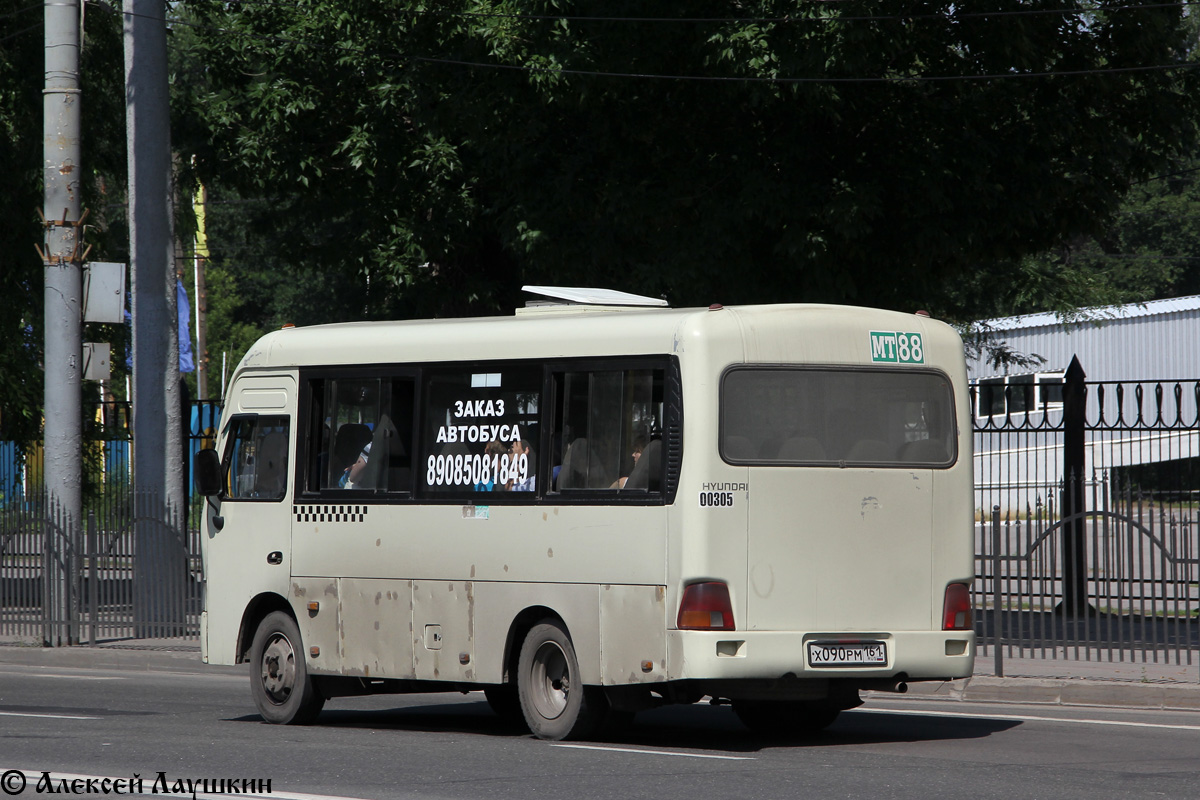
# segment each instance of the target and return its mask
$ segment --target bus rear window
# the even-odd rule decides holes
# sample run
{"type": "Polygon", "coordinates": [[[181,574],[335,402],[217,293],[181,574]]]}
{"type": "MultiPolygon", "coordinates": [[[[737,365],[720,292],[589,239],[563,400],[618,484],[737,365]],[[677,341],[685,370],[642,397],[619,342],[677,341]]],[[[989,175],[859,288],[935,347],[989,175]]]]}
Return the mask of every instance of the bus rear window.
{"type": "Polygon", "coordinates": [[[933,371],[836,368],[751,367],[730,369],[724,376],[721,389],[720,452],[725,461],[735,464],[827,466],[948,467],[957,459],[954,406],[949,378],[933,371]]]}

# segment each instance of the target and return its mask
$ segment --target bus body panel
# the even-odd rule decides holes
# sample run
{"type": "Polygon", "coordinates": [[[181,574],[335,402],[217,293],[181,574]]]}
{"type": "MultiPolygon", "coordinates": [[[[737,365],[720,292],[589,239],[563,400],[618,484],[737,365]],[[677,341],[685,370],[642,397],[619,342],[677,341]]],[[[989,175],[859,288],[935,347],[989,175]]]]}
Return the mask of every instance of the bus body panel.
{"type": "Polygon", "coordinates": [[[410,580],[359,578],[343,578],[338,580],[338,602],[335,619],[340,649],[341,674],[358,677],[412,679],[419,677],[415,671],[414,654],[418,646],[414,624],[414,582],[410,580]]]}
{"type": "Polygon", "coordinates": [[[748,630],[923,630],[937,623],[944,586],[937,589],[937,612],[932,609],[931,566],[933,543],[929,476],[914,470],[865,470],[860,480],[847,485],[846,475],[837,469],[765,467],[751,469],[746,618],[742,623],[748,630]],[[819,497],[820,503],[791,501],[798,497],[819,497]],[[889,597],[888,604],[879,604],[878,597],[889,597]]]}
{"type": "Polygon", "coordinates": [[[308,667],[314,674],[342,675],[343,661],[342,657],[343,639],[340,619],[341,588],[336,578],[313,578],[293,577],[289,602],[301,633],[308,667]],[[311,604],[317,605],[315,611],[311,604]]]}
{"type": "Polygon", "coordinates": [[[412,647],[415,678],[422,680],[448,680],[470,682],[475,680],[476,670],[474,662],[475,650],[473,623],[476,584],[470,581],[440,580],[431,578],[412,580],[412,647]]]}
{"type": "Polygon", "coordinates": [[[361,578],[426,578],[484,581],[606,583],[619,574],[627,584],[661,585],[666,582],[665,547],[667,509],[661,506],[528,506],[446,503],[424,505],[403,501],[395,505],[352,503],[338,506],[325,515],[330,521],[311,520],[316,512],[307,511],[308,503],[297,503],[297,516],[307,521],[293,523],[293,574],[308,576],[349,576],[361,578]]]}
{"type": "Polygon", "coordinates": [[[736,492],[734,506],[701,506],[701,493],[715,491],[712,487],[746,486],[748,468],[725,463],[718,454],[720,375],[724,365],[745,362],[742,325],[739,316],[722,310],[682,318],[674,343],[681,362],[681,377],[684,402],[685,442],[677,498],[671,510],[672,520],[669,553],[668,607],[677,610],[685,584],[711,579],[729,584],[735,620],[745,619],[744,579],[747,567],[746,528],[748,511],[743,492],[736,492]]]}
{"type": "Polygon", "coordinates": [[[636,586],[605,584],[600,587],[600,683],[608,686],[660,682],[669,679],[667,657],[667,630],[670,623],[665,586],[636,586]]]}

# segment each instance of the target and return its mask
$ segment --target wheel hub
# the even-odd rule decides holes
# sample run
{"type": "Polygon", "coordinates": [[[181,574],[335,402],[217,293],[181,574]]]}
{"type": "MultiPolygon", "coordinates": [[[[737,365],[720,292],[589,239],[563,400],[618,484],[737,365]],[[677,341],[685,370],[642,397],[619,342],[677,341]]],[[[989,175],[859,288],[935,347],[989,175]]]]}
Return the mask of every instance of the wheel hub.
{"type": "Polygon", "coordinates": [[[558,645],[552,642],[545,642],[538,649],[534,657],[532,667],[532,700],[539,714],[546,719],[554,719],[560,716],[567,707],[571,686],[571,677],[566,656],[558,645]]]}
{"type": "Polygon", "coordinates": [[[261,679],[263,688],[268,698],[276,704],[284,704],[292,693],[295,683],[295,653],[290,641],[280,633],[275,633],[264,649],[261,666],[261,679]]]}

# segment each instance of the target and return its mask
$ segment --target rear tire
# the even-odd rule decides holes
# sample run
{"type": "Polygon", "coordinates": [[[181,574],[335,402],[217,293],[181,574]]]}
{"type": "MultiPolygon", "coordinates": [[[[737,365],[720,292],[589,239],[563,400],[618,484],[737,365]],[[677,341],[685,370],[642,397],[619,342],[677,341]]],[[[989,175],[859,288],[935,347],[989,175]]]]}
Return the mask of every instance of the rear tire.
{"type": "Polygon", "coordinates": [[[267,615],[257,629],[251,649],[250,666],[253,699],[262,717],[270,724],[312,724],[326,701],[318,690],[314,680],[307,672],[301,635],[294,619],[288,613],[277,611],[267,615]]]}
{"type": "Polygon", "coordinates": [[[579,665],[571,638],[557,619],[546,619],[533,627],[526,636],[520,652],[517,681],[520,706],[529,729],[538,738],[548,740],[585,738],[593,732],[607,706],[600,687],[585,687],[581,682],[579,665]]]}
{"type": "Polygon", "coordinates": [[[787,701],[733,700],[733,710],[744,725],[756,734],[770,738],[802,738],[816,735],[833,723],[840,713],[841,708],[822,701],[787,701]]]}

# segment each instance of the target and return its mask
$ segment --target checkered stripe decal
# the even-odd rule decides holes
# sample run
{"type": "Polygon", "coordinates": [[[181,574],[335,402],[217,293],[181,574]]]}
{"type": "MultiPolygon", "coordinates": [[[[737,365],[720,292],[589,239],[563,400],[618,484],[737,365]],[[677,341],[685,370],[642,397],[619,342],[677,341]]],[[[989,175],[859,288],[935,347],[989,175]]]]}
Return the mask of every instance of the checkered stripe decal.
{"type": "Polygon", "coordinates": [[[296,523],[364,523],[368,510],[368,506],[362,505],[294,505],[293,510],[296,523]]]}

